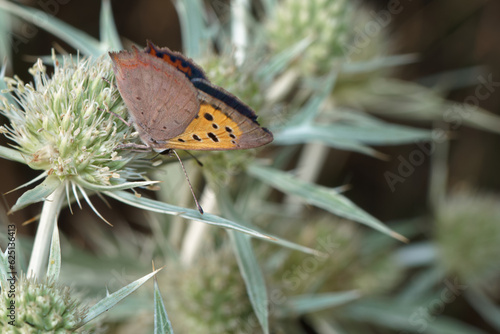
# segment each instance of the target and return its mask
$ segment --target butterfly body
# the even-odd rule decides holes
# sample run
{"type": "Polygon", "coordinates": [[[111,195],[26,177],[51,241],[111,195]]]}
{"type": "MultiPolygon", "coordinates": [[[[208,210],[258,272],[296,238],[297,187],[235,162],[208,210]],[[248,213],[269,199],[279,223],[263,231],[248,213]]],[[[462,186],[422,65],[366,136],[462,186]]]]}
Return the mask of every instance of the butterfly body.
{"type": "Polygon", "coordinates": [[[150,42],[144,52],[134,48],[133,52],[123,51],[110,54],[118,88],[123,99],[128,108],[131,119],[145,146],[160,151],[171,149],[198,150],[222,150],[245,149],[262,146],[274,140],[271,132],[260,126],[252,109],[230,93],[210,82],[201,68],[191,60],[178,53],[165,48],[159,49],[150,42]]]}

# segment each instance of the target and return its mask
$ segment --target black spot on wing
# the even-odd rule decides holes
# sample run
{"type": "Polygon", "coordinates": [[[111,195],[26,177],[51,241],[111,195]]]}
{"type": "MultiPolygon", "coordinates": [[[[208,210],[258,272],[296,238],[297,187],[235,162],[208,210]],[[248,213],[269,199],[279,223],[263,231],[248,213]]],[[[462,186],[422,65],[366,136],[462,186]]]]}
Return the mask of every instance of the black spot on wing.
{"type": "Polygon", "coordinates": [[[215,142],[219,142],[219,139],[218,138],[214,133],[210,132],[206,134],[208,135],[207,136],[215,142]]]}

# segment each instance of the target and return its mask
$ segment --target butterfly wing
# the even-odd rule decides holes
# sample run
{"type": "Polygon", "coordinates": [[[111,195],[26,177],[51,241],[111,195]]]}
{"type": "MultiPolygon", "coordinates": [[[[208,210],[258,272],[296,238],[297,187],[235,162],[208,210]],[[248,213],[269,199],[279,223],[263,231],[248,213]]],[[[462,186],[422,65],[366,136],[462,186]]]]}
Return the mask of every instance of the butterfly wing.
{"type": "Polygon", "coordinates": [[[168,139],[182,134],[186,128],[196,116],[200,108],[200,104],[197,98],[197,90],[184,74],[163,60],[148,53],[140,52],[135,48],[133,52],[123,51],[116,53],[110,53],[111,58],[118,88],[136,128],[145,144],[155,148],[164,148],[164,144],[168,139]]]}
{"type": "Polygon", "coordinates": [[[200,102],[200,107],[196,116],[193,120],[186,128],[182,134],[170,139],[166,143],[166,147],[174,149],[197,150],[221,150],[246,149],[258,147],[266,144],[272,141],[273,137],[270,131],[260,126],[256,119],[255,113],[247,106],[230,93],[208,82],[203,80],[203,82],[193,82],[198,89],[198,99],[200,102]],[[217,97],[214,96],[209,92],[213,93],[218,92],[217,97]]]}
{"type": "Polygon", "coordinates": [[[110,53],[119,91],[126,104],[135,126],[145,144],[157,150],[174,149],[199,150],[226,150],[255,148],[273,141],[272,133],[258,124],[255,112],[233,95],[221,88],[210,83],[206,78],[202,69],[180,53],[173,52],[166,48],[158,48],[148,41],[148,47],[141,53],[135,47],[133,52],[123,51],[116,53],[110,53]]]}

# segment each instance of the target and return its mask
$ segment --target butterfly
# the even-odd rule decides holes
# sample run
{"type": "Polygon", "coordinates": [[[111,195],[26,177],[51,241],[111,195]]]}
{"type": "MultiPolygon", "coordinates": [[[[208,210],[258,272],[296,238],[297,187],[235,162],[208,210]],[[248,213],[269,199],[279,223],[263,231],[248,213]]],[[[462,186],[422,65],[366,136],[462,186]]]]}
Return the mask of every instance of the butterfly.
{"type": "Polygon", "coordinates": [[[144,145],[130,143],[129,147],[140,149],[152,149],[158,152],[177,149],[214,151],[255,148],[270,143],[274,138],[269,130],[260,126],[254,111],[232,94],[209,81],[201,67],[180,53],[172,51],[167,48],[159,48],[149,41],[147,46],[142,52],[133,46],[133,51],[109,52],[118,89],[127,107],[132,121],[144,145]]]}
{"type": "Polygon", "coordinates": [[[273,136],[271,132],[259,125],[255,112],[235,96],[209,81],[201,67],[180,53],[174,52],[167,48],[159,48],[149,41],[143,52],[134,47],[132,52],[124,50],[119,52],[109,52],[118,89],[126,105],[133,124],[144,145],[133,143],[122,145],[122,149],[126,147],[144,150],[154,150],[158,152],[173,152],[179,160],[200,213],[204,213],[197,200],[185,169],[175,149],[213,151],[255,148],[272,142],[273,136]]]}

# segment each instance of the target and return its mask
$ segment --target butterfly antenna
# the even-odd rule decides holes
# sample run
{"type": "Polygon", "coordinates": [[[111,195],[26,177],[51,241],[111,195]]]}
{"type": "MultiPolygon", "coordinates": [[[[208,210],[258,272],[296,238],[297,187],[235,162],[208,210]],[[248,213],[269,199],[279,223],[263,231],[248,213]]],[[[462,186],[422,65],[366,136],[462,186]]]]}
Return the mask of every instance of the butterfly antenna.
{"type": "Polygon", "coordinates": [[[203,164],[198,158],[188,151],[183,151],[185,152],[191,156],[198,164],[201,167],[203,167],[203,164]]]}
{"type": "MultiPolygon", "coordinates": [[[[203,164],[198,158],[188,151],[183,151],[192,157],[198,164],[201,167],[203,167],[203,164]]],[[[167,149],[159,153],[159,155],[170,155],[170,152],[174,150],[172,149],[167,149]]]]}
{"type": "Polygon", "coordinates": [[[204,213],[204,212],[196,197],[194,192],[192,186],[185,168],[183,163],[179,156],[175,150],[171,150],[175,155],[180,163],[184,173],[187,180],[193,197],[199,212],[202,214],[204,213]]]}

